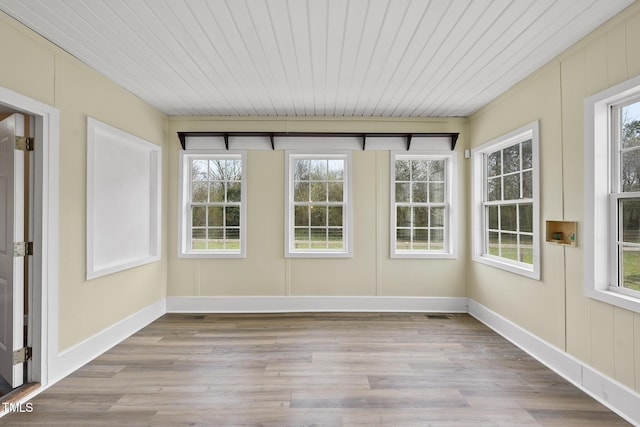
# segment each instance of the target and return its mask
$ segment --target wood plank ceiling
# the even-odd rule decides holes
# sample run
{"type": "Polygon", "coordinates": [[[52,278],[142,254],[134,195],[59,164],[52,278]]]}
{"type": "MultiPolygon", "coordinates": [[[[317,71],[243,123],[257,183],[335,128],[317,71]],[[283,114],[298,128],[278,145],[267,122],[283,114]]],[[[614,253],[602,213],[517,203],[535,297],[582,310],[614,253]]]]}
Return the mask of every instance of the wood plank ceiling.
{"type": "Polygon", "coordinates": [[[634,0],[184,0],[0,0],[0,9],[10,15],[168,115],[265,116],[468,116],[627,6],[634,0]]]}

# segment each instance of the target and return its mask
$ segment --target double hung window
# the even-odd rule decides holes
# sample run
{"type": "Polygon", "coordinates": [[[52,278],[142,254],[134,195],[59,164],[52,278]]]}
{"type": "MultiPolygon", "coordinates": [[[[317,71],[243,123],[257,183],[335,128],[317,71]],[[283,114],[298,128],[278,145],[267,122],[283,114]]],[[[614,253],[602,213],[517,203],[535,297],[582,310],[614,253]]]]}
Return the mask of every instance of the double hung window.
{"type": "Polygon", "coordinates": [[[640,76],[588,97],[585,102],[585,171],[584,280],[584,291],[587,296],[640,313],[640,76]]]}
{"type": "Polygon", "coordinates": [[[534,278],[539,279],[538,195],[538,127],[536,122],[475,149],[473,161],[474,173],[473,185],[474,211],[474,260],[534,278]]]}
{"type": "Polygon", "coordinates": [[[351,255],[350,232],[350,153],[340,154],[303,154],[287,153],[286,248],[285,256],[296,257],[342,257],[351,255]]]}
{"type": "Polygon", "coordinates": [[[244,154],[205,155],[183,154],[182,169],[182,193],[180,254],[184,256],[222,256],[243,257],[245,253],[245,203],[244,154]]]}
{"type": "Polygon", "coordinates": [[[453,257],[451,229],[452,205],[452,180],[455,158],[452,154],[439,155],[415,154],[408,155],[392,153],[391,160],[391,257],[453,257]]]}
{"type": "Polygon", "coordinates": [[[613,175],[611,180],[612,186],[610,195],[611,229],[610,237],[611,271],[610,286],[612,290],[624,293],[633,296],[640,297],[640,95],[610,106],[611,122],[612,169],[613,175]]]}

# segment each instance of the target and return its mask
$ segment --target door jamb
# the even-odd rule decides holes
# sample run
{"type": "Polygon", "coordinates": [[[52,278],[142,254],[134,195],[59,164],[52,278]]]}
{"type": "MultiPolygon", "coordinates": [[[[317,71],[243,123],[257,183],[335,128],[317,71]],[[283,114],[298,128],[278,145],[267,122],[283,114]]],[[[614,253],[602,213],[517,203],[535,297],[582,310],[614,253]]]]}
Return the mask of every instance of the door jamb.
{"type": "Polygon", "coordinates": [[[58,176],[60,115],[58,109],[0,86],[0,104],[5,105],[16,111],[33,116],[35,120],[35,131],[36,145],[33,176],[34,204],[33,208],[34,218],[33,224],[34,252],[32,263],[33,268],[32,304],[29,316],[29,324],[33,325],[30,338],[33,349],[32,361],[28,365],[29,381],[41,383],[40,391],[47,387],[55,376],[54,367],[58,349],[58,268],[59,180],[58,176]]]}

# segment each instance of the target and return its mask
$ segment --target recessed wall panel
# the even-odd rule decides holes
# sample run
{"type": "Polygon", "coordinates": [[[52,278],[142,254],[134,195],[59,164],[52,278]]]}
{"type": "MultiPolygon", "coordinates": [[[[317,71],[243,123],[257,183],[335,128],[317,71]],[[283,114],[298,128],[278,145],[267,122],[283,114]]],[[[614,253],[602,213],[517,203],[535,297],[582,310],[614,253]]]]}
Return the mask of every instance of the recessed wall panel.
{"type": "Polygon", "coordinates": [[[87,280],[154,261],[159,260],[160,218],[160,163],[161,149],[156,145],[105,124],[89,118],[88,123],[87,204],[87,280]]]}

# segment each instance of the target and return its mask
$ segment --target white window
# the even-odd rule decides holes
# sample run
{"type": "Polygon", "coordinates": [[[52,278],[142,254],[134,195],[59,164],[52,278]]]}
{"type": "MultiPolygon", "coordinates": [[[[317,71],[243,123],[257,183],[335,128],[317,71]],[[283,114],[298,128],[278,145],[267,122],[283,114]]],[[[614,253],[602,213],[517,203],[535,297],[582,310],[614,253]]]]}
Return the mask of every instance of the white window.
{"type": "Polygon", "coordinates": [[[352,253],[351,248],[350,161],[351,153],[311,154],[303,154],[287,152],[287,163],[286,215],[285,240],[286,244],[285,257],[350,257],[352,253]]]}
{"type": "Polygon", "coordinates": [[[246,170],[244,153],[202,154],[183,152],[181,156],[181,204],[179,222],[179,255],[185,257],[245,257],[246,180],[244,176],[246,170]]]}
{"type": "Polygon", "coordinates": [[[455,157],[453,153],[441,154],[409,154],[391,153],[391,174],[391,230],[390,237],[392,258],[406,257],[419,258],[453,258],[453,234],[451,228],[453,211],[452,198],[453,176],[455,176],[455,157]]]}
{"type": "Polygon", "coordinates": [[[585,293],[591,297],[635,311],[640,313],[640,76],[588,98],[585,104],[585,293]]]}
{"type": "Polygon", "coordinates": [[[539,234],[538,147],[538,121],[489,142],[473,150],[473,173],[472,177],[473,205],[473,260],[537,279],[540,278],[539,234]]]}

